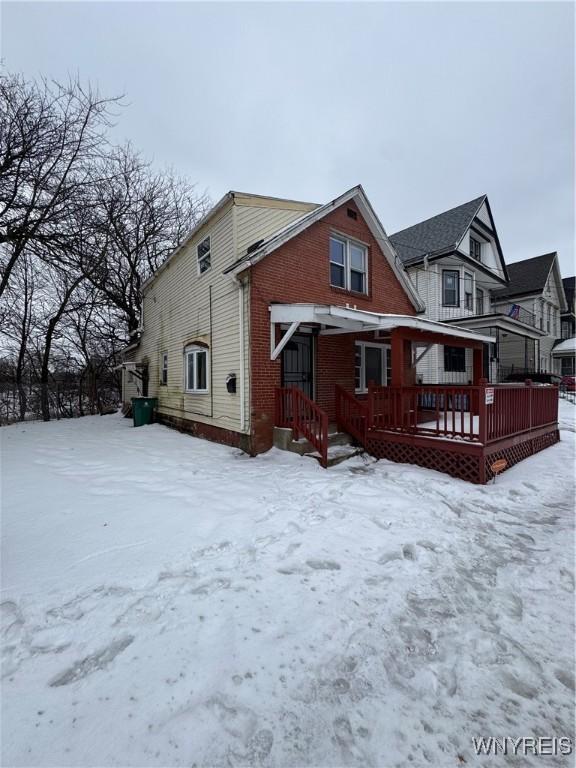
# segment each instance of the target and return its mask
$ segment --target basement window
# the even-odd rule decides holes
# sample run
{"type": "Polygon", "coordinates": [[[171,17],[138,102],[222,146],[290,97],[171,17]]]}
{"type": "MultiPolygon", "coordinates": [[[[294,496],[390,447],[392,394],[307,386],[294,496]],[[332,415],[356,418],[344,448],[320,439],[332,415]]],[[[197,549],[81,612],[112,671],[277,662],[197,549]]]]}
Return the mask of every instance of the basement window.
{"type": "Polygon", "coordinates": [[[359,243],[333,234],[330,238],[330,282],[332,286],[359,293],[367,293],[367,248],[359,243]]]}

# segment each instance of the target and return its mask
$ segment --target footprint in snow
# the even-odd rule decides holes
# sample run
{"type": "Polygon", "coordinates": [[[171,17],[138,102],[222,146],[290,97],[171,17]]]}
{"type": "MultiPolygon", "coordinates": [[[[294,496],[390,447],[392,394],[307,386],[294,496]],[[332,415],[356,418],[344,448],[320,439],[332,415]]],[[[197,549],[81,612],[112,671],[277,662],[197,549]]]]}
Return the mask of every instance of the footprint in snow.
{"type": "Polygon", "coordinates": [[[68,685],[83,679],[91,675],[96,672],[104,669],[121,653],[134,641],[134,637],[130,635],[113,642],[104,648],[78,661],[72,666],[55,677],[49,684],[50,687],[58,687],[68,685]]]}
{"type": "Polygon", "coordinates": [[[318,560],[312,559],[305,562],[310,567],[315,570],[340,570],[341,568],[340,564],[334,561],[328,560],[318,560]]]}
{"type": "Polygon", "coordinates": [[[206,595],[210,595],[217,591],[229,589],[232,584],[231,580],[227,578],[217,578],[204,583],[197,587],[191,590],[191,594],[204,596],[206,595]]]}
{"type": "Polygon", "coordinates": [[[554,674],[555,678],[563,685],[570,690],[574,691],[576,686],[575,685],[575,680],[574,675],[571,671],[563,669],[557,669],[554,674]]]}
{"type": "Polygon", "coordinates": [[[573,573],[561,567],[560,571],[560,585],[565,591],[570,592],[575,592],[575,582],[573,573]]]}
{"type": "Polygon", "coordinates": [[[412,544],[407,544],[402,547],[402,554],[404,559],[413,561],[417,559],[417,552],[415,546],[412,544]]]}
{"type": "Polygon", "coordinates": [[[402,560],[402,554],[398,552],[386,552],[379,558],[378,563],[382,565],[386,565],[390,562],[397,560],[402,560]]]}
{"type": "Polygon", "coordinates": [[[19,634],[21,629],[24,624],[24,618],[19,608],[15,602],[9,600],[0,603],[0,624],[3,639],[8,640],[12,639],[19,634]]]}

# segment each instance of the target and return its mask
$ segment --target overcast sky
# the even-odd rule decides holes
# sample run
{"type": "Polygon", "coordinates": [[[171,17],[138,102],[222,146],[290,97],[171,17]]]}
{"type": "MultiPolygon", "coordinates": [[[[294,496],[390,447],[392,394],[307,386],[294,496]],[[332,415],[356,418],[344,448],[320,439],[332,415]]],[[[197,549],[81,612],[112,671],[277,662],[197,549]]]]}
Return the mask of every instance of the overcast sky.
{"type": "Polygon", "coordinates": [[[506,259],[510,262],[558,250],[564,277],[574,273],[574,6],[570,3],[215,3],[3,3],[2,8],[2,58],[8,70],[63,79],[71,72],[97,84],[103,93],[127,95],[116,131],[118,140],[127,138],[160,166],[168,164],[192,179],[215,200],[230,189],[326,203],[356,183],[362,183],[389,234],[482,194],[488,195],[506,259]]]}

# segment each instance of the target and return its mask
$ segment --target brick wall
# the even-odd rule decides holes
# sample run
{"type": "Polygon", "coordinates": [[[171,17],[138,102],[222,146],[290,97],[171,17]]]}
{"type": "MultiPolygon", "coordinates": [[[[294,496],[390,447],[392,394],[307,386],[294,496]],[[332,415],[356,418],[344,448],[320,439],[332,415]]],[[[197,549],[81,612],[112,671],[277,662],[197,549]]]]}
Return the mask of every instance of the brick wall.
{"type": "MultiPolygon", "coordinates": [[[[264,451],[271,447],[274,416],[274,388],[281,385],[281,360],[270,361],[270,326],[269,305],[274,302],[289,303],[318,303],[344,306],[348,304],[361,310],[414,315],[415,310],[403,287],[398,280],[355,204],[350,201],[337,209],[252,267],[250,288],[251,356],[251,395],[252,449],[255,454],[264,451]],[[368,245],[368,296],[330,287],[329,266],[329,236],[333,230],[357,239],[368,245]],[[350,218],[346,212],[350,208],[356,212],[357,219],[350,218]]],[[[318,404],[334,418],[334,386],[337,382],[350,391],[354,392],[354,340],[360,335],[318,336],[316,352],[316,387],[318,404]]],[[[366,334],[362,338],[374,337],[366,334]]]]}

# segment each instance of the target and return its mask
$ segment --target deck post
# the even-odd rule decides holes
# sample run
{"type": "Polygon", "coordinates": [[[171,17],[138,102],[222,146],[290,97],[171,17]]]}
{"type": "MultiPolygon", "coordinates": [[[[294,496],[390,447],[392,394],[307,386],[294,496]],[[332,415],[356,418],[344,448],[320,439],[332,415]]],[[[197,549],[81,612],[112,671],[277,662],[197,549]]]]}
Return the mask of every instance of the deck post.
{"type": "Polygon", "coordinates": [[[484,373],[483,348],[473,348],[473,374],[472,381],[473,385],[478,385],[484,377],[484,373]]]}
{"type": "Polygon", "coordinates": [[[400,387],[413,385],[415,378],[415,370],[412,365],[412,341],[404,335],[401,329],[394,329],[391,333],[391,385],[394,387],[400,387]]]}
{"type": "Polygon", "coordinates": [[[532,390],[533,381],[530,379],[525,379],[525,386],[529,388],[528,393],[528,398],[529,420],[529,429],[532,430],[532,420],[533,412],[532,408],[533,404],[532,402],[533,398],[533,388],[532,390]]]}
{"type": "Polygon", "coordinates": [[[482,445],[486,445],[487,441],[488,432],[487,417],[488,413],[486,403],[486,388],[487,380],[484,378],[480,378],[478,386],[478,402],[479,424],[479,440],[482,445]]]}
{"type": "Polygon", "coordinates": [[[367,431],[374,428],[374,402],[373,383],[369,381],[368,386],[367,401],[365,430],[367,431]]]}

